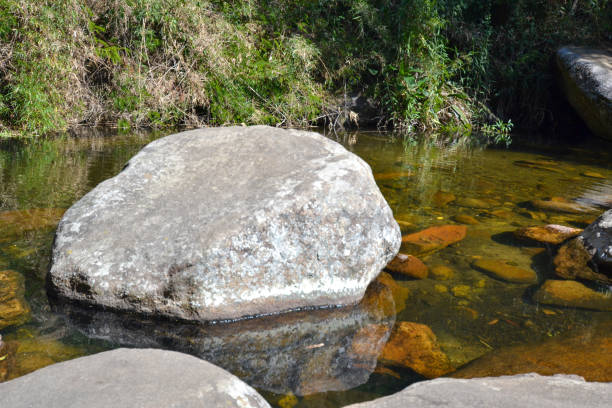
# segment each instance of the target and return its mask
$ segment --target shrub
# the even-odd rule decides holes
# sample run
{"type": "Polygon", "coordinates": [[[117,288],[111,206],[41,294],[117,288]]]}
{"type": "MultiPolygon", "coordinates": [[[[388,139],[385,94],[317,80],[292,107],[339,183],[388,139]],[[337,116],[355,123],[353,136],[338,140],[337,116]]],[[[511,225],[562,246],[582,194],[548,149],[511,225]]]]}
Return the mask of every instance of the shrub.
{"type": "Polygon", "coordinates": [[[116,0],[109,3],[91,0],[0,0],[0,135],[17,132],[34,137],[83,125],[109,125],[123,128],[219,125],[236,123],[302,126],[355,120],[345,103],[348,97],[359,93],[376,101],[378,124],[407,132],[435,130],[451,139],[478,129],[481,124],[505,123],[510,117],[518,126],[532,129],[555,120],[549,57],[556,47],[571,40],[596,45],[610,40],[612,13],[609,0],[231,0],[116,0]]]}

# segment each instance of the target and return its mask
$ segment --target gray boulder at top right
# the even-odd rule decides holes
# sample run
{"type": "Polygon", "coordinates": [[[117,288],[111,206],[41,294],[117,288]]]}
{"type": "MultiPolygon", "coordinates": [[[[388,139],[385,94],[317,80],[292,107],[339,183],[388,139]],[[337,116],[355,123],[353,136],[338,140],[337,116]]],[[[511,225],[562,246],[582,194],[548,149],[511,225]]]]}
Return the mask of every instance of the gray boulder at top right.
{"type": "Polygon", "coordinates": [[[584,47],[567,46],[559,49],[556,55],[556,62],[559,70],[561,86],[569,102],[585,122],[592,132],[602,138],[612,140],[612,49],[596,49],[584,47]]]}

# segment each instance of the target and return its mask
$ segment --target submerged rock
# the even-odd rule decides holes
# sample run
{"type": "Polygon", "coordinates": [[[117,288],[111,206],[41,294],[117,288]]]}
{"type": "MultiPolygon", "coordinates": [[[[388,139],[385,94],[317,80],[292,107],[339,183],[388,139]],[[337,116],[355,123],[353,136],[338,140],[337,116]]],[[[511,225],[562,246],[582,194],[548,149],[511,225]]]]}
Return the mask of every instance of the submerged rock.
{"type": "Polygon", "coordinates": [[[25,282],[23,276],[18,272],[10,270],[0,271],[0,329],[13,325],[17,325],[22,324],[28,321],[30,316],[30,309],[24,297],[25,291],[25,282]]]}
{"type": "Polygon", "coordinates": [[[297,405],[299,401],[298,400],[296,396],[292,393],[289,393],[279,399],[277,405],[281,408],[292,408],[297,405]]]}
{"type": "Polygon", "coordinates": [[[589,381],[612,382],[612,338],[610,334],[610,324],[594,328],[590,327],[583,333],[567,337],[561,336],[539,343],[518,345],[500,348],[469,364],[451,375],[456,378],[475,378],[489,376],[498,376],[534,372],[544,375],[552,375],[560,373],[580,375],[589,381]]]}
{"type": "Polygon", "coordinates": [[[452,279],[455,273],[453,269],[447,266],[442,265],[431,267],[430,274],[433,279],[440,280],[447,280],[452,279]]]}
{"type": "Polygon", "coordinates": [[[428,268],[421,260],[414,256],[399,253],[386,267],[389,271],[409,277],[416,279],[423,279],[428,277],[428,268]]]}
{"type": "Polygon", "coordinates": [[[514,232],[515,236],[520,239],[537,241],[537,242],[557,245],[565,241],[578,235],[582,232],[582,229],[573,228],[560,225],[550,224],[552,225],[538,226],[533,226],[521,228],[514,232]]]}
{"type": "Polygon", "coordinates": [[[495,210],[488,212],[488,214],[494,217],[502,219],[507,219],[515,217],[515,213],[509,210],[505,209],[497,209],[499,210],[495,210]]]}
{"type": "Polygon", "coordinates": [[[397,324],[383,349],[380,359],[382,363],[408,368],[425,377],[430,378],[435,378],[446,374],[454,370],[447,356],[441,350],[435,335],[429,327],[422,324],[404,321],[397,324]]]}
{"type": "MultiPolygon", "coordinates": [[[[448,357],[452,366],[456,368],[461,367],[472,361],[481,357],[487,353],[490,349],[481,342],[474,342],[470,339],[460,338],[448,332],[438,332],[437,335],[438,341],[442,350],[448,357]]],[[[466,309],[460,311],[463,315],[470,314],[466,309]]],[[[471,318],[471,316],[464,316],[467,318],[471,318]]]]}
{"type": "Polygon", "coordinates": [[[179,133],[152,142],[131,159],[121,173],[97,186],[67,211],[57,229],[48,279],[53,293],[66,298],[110,308],[201,321],[231,319],[308,307],[357,303],[362,298],[367,286],[396,254],[400,244],[400,230],[366,163],[337,143],[315,133],[256,126],[201,129],[179,133]]]}
{"type": "Polygon", "coordinates": [[[476,225],[480,223],[477,219],[469,215],[463,214],[458,214],[453,217],[453,220],[461,224],[474,225],[476,225]]]}
{"type": "Polygon", "coordinates": [[[118,349],[53,365],[14,380],[0,384],[0,392],[3,406],[15,408],[38,407],[56,408],[73,407],[86,407],[90,408],[109,407],[205,407],[270,408],[269,404],[254,389],[226,371],[207,362],[181,353],[160,350],[118,349]]]}
{"type": "Polygon", "coordinates": [[[555,270],[556,274],[565,279],[582,279],[591,280],[606,284],[612,284],[612,210],[609,210],[591,224],[576,238],[561,247],[554,260],[555,270]]]}
{"type": "Polygon", "coordinates": [[[39,369],[48,365],[82,356],[86,352],[82,348],[65,344],[57,340],[51,339],[39,338],[35,337],[16,341],[15,358],[16,363],[15,372],[12,372],[9,378],[15,378],[39,369]]]}
{"type": "Polygon", "coordinates": [[[582,176],[591,178],[602,179],[606,180],[606,177],[601,174],[597,172],[590,171],[586,171],[586,172],[581,173],[582,176]]]}
{"type": "Polygon", "coordinates": [[[62,216],[66,210],[61,208],[35,208],[37,209],[20,210],[0,212],[0,236],[13,236],[18,235],[24,232],[56,226],[62,216]]]}
{"type": "Polygon", "coordinates": [[[544,304],[559,306],[580,308],[604,311],[612,311],[612,295],[609,291],[601,292],[590,288],[578,282],[569,280],[547,280],[537,291],[534,295],[534,301],[544,304]]]}
{"type": "Polygon", "coordinates": [[[529,202],[533,207],[540,210],[557,212],[573,214],[581,214],[593,211],[593,209],[576,203],[563,201],[551,200],[533,200],[529,202]]]}
{"type": "Polygon", "coordinates": [[[456,297],[460,298],[471,299],[472,295],[472,289],[470,286],[466,285],[457,285],[451,288],[451,293],[456,297]]]}
{"type": "Polygon", "coordinates": [[[59,362],[76,358],[85,355],[86,351],[83,347],[74,345],[67,344],[57,339],[57,335],[53,333],[44,333],[23,327],[7,333],[4,338],[6,354],[0,351],[0,382],[13,379],[24,375],[49,365],[59,362]]]}
{"type": "Polygon", "coordinates": [[[445,206],[449,203],[457,199],[456,198],[456,197],[453,193],[440,190],[435,193],[433,197],[433,202],[436,206],[441,207],[445,206]]]}
{"type": "Polygon", "coordinates": [[[488,274],[497,279],[514,283],[537,283],[537,275],[534,270],[529,269],[529,270],[518,267],[506,260],[496,259],[477,259],[472,264],[473,267],[488,274]]]}
{"type": "Polygon", "coordinates": [[[432,227],[415,233],[402,236],[402,247],[412,254],[417,255],[425,255],[440,250],[465,238],[467,231],[467,227],[462,225],[445,225],[432,227]]]}
{"type": "Polygon", "coordinates": [[[307,310],[272,316],[267,316],[230,323],[216,324],[178,323],[170,321],[147,319],[135,314],[121,314],[84,307],[71,303],[55,305],[56,309],[67,316],[67,324],[91,338],[104,340],[124,346],[146,348],[164,348],[189,353],[224,368],[256,388],[279,394],[293,393],[298,396],[322,392],[348,390],[367,382],[377,363],[377,359],[395,321],[395,305],[391,289],[377,280],[370,285],[363,300],[358,305],[341,308],[307,310]],[[362,356],[351,353],[352,343],[362,328],[374,325],[382,328],[370,344],[368,353],[362,356]]]}
{"type": "Polygon", "coordinates": [[[582,47],[567,46],[559,49],[556,54],[556,60],[560,75],[562,88],[569,102],[582,118],[593,133],[603,138],[612,140],[612,49],[597,49],[582,47]]]}
{"type": "Polygon", "coordinates": [[[491,203],[481,199],[471,198],[460,198],[456,200],[455,204],[459,206],[471,208],[482,209],[488,209],[494,206],[491,203]]]}
{"type": "Polygon", "coordinates": [[[370,306],[364,306],[368,309],[378,309],[382,310],[385,317],[392,317],[404,310],[406,306],[406,302],[411,294],[411,290],[397,283],[390,274],[382,271],[375,281],[371,285],[366,295],[360,304],[363,305],[370,304],[370,306]],[[387,294],[383,291],[378,290],[374,292],[380,295],[374,296],[368,296],[372,291],[372,289],[380,287],[381,286],[387,288],[392,296],[393,302],[391,303],[385,300],[387,294]],[[379,299],[381,295],[384,299],[379,299]],[[376,306],[372,303],[375,302],[376,306]],[[382,305],[382,309],[379,305],[382,305]]]}

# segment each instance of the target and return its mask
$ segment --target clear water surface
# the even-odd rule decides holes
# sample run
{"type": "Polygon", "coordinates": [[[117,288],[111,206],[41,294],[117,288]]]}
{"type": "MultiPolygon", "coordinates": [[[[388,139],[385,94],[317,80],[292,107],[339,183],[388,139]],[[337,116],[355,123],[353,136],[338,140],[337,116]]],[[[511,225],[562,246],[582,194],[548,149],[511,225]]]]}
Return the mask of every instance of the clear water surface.
{"type": "Polygon", "coordinates": [[[460,377],[509,374],[537,370],[546,374],[570,370],[599,381],[612,381],[609,357],[595,364],[591,361],[612,353],[612,312],[606,312],[538,305],[530,298],[538,285],[506,283],[472,268],[474,259],[491,258],[536,271],[540,282],[552,275],[552,248],[519,242],[511,235],[518,227],[548,223],[583,227],[612,204],[612,150],[609,145],[528,147],[520,149],[473,149],[462,146],[440,147],[426,143],[405,145],[391,134],[367,132],[331,136],[368,162],[405,235],[436,225],[457,225],[458,215],[472,217],[465,240],[421,259],[431,270],[445,265],[447,275],[433,274],[419,281],[395,275],[393,285],[374,284],[361,304],[347,308],[306,311],[233,323],[206,326],[153,321],[68,305],[50,304],[46,294],[45,281],[54,229],[63,211],[96,185],[119,172],[127,160],[148,142],[164,135],[153,133],[109,136],[92,132],[78,138],[69,137],[37,142],[0,142],[0,270],[13,270],[25,278],[25,298],[31,312],[16,324],[0,329],[6,357],[0,360],[0,381],[14,378],[49,364],[121,346],[170,348],[195,354],[230,370],[260,391],[276,407],[336,407],[389,394],[425,378],[405,366],[387,364],[379,358],[393,326],[403,321],[429,325],[441,347],[460,377]],[[527,201],[553,197],[589,205],[593,210],[583,214],[567,214],[532,209],[527,201]],[[558,362],[554,355],[567,354],[569,361],[558,362]],[[455,197],[447,204],[440,197],[455,197]]]}

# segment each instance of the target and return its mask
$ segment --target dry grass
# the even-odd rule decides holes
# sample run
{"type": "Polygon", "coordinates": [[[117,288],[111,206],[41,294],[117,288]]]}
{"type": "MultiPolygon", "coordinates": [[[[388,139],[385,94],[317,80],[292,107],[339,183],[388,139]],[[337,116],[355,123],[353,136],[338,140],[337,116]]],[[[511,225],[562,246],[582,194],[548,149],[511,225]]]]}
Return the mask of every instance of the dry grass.
{"type": "Polygon", "coordinates": [[[0,48],[0,69],[4,83],[0,105],[1,127],[36,135],[82,125],[131,127],[196,126],[237,122],[262,123],[291,126],[308,124],[323,108],[325,97],[321,87],[310,77],[318,51],[300,36],[281,38],[280,42],[264,49],[256,44],[264,30],[255,23],[244,26],[231,23],[207,1],[149,0],[130,1],[118,0],[108,2],[73,0],[46,1],[20,0],[0,0],[0,7],[14,16],[3,32],[0,48]]]}

